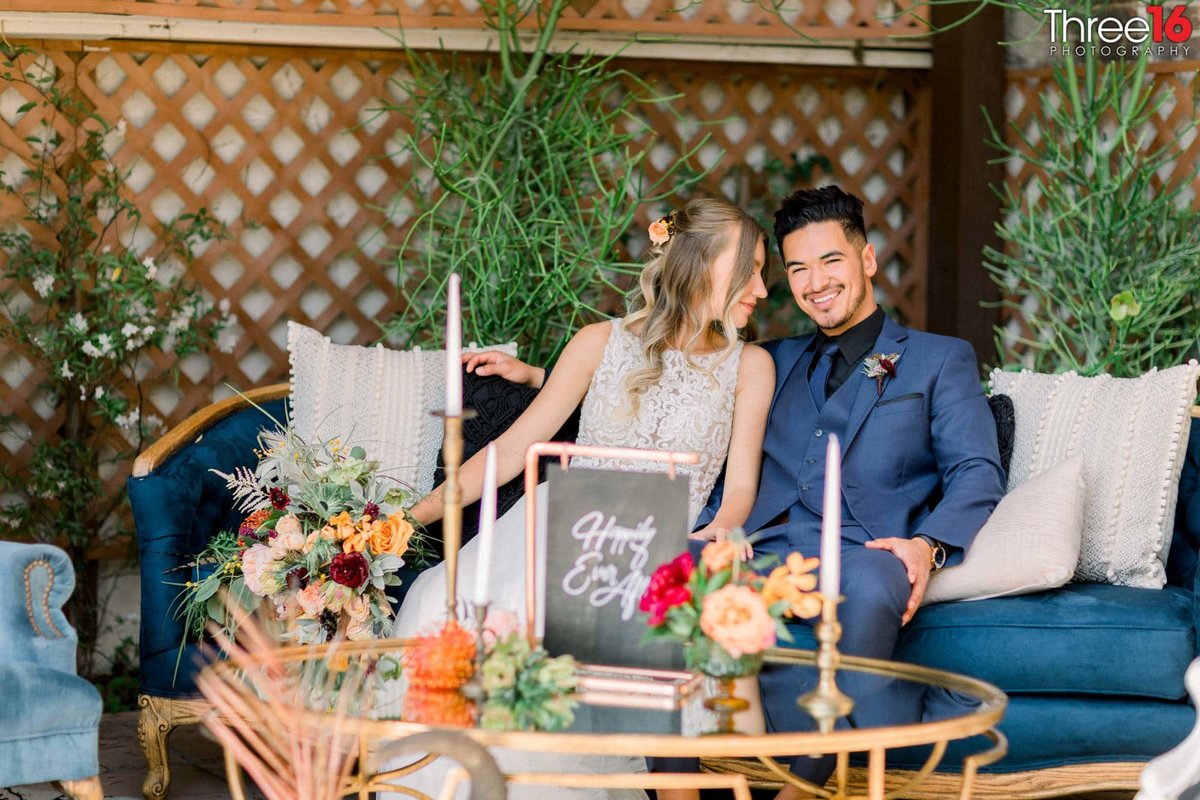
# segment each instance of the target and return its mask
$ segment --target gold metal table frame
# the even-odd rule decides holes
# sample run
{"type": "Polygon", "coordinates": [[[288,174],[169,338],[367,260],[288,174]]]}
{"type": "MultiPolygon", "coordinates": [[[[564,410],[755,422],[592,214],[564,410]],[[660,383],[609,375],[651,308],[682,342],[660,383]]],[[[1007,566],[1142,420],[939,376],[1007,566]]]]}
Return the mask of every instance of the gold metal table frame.
{"type": "MultiPolygon", "coordinates": [[[[982,734],[993,742],[990,749],[964,759],[958,798],[970,798],[978,770],[999,760],[1007,751],[1007,742],[996,728],[1008,702],[1003,692],[984,681],[910,664],[846,656],[842,664],[845,669],[916,682],[960,692],[980,702],[972,712],[949,719],[878,728],[836,730],[827,734],[815,732],[686,736],[679,734],[544,732],[455,729],[486,747],[501,747],[534,753],[612,755],[702,758],[708,773],[627,773],[617,774],[519,773],[505,775],[509,783],[574,788],[729,788],[738,800],[750,800],[749,786],[794,783],[819,797],[840,800],[921,797],[920,787],[940,764],[949,742],[982,734]],[[837,767],[829,788],[818,788],[793,777],[778,760],[794,756],[837,754],[837,767]],[[918,745],[933,746],[924,767],[908,775],[903,784],[889,790],[885,783],[885,753],[890,749],[918,745]],[[862,752],[868,754],[865,794],[855,793],[850,781],[849,754],[862,752]]],[[[435,760],[428,756],[388,770],[376,756],[391,742],[432,728],[403,720],[358,717],[350,720],[360,750],[356,769],[341,794],[367,800],[371,792],[390,791],[417,798],[427,797],[402,785],[403,779],[435,760]]],[[[405,639],[338,644],[338,652],[351,656],[379,656],[405,649],[405,639]]],[[[275,657],[292,662],[323,660],[331,645],[290,648],[279,651],[275,657]]],[[[773,648],[766,657],[774,662],[816,666],[815,652],[773,648]]],[[[233,800],[245,799],[238,765],[227,755],[226,764],[233,800]]],[[[229,670],[232,666],[221,661],[205,669],[229,670]]]]}

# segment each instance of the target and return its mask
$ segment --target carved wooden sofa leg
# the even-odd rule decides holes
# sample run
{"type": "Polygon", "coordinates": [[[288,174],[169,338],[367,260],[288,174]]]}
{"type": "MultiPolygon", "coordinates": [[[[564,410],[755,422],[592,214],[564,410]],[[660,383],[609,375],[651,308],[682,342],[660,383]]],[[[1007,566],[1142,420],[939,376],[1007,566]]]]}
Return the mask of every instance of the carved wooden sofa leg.
{"type": "Polygon", "coordinates": [[[99,776],[98,775],[79,780],[65,780],[57,782],[63,793],[73,800],[103,800],[103,792],[99,776]]]}
{"type": "Polygon", "coordinates": [[[145,800],[161,800],[166,796],[170,781],[169,750],[169,737],[176,726],[199,723],[201,714],[207,707],[203,700],[183,700],[140,694],[138,704],[141,709],[138,720],[138,738],[147,763],[147,774],[143,784],[142,793],[145,800]]]}

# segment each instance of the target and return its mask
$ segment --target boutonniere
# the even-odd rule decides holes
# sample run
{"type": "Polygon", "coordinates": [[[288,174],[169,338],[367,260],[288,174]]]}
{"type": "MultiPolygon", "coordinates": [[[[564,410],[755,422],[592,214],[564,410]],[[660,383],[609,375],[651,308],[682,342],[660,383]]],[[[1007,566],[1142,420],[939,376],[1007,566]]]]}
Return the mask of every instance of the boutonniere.
{"type": "Polygon", "coordinates": [[[896,374],[896,364],[900,357],[900,353],[884,354],[878,353],[867,356],[864,360],[864,374],[868,377],[874,378],[877,383],[877,396],[882,394],[884,377],[894,378],[896,374]]]}

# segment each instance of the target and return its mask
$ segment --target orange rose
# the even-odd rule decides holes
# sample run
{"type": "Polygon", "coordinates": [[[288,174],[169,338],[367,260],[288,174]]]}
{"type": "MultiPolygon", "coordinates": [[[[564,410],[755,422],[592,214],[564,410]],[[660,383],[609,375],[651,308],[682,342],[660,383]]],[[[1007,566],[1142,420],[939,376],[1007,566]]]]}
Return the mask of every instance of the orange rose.
{"type": "Polygon", "coordinates": [[[739,556],[739,548],[731,541],[727,539],[722,541],[713,541],[706,544],[701,553],[701,562],[706,568],[710,575],[730,567],[739,556]]]}
{"type": "Polygon", "coordinates": [[[776,637],[776,626],[762,597],[749,587],[741,585],[727,585],[704,598],[699,623],[702,631],[735,658],[759,652],[775,644],[776,637]]]}
{"type": "Polygon", "coordinates": [[[388,516],[386,520],[379,520],[371,532],[370,545],[372,552],[376,554],[386,554],[401,556],[407,549],[409,541],[414,531],[413,527],[404,517],[402,513],[393,513],[388,516]]]}
{"type": "Polygon", "coordinates": [[[659,246],[667,243],[670,238],[670,233],[664,218],[651,223],[648,228],[649,237],[652,244],[659,246]]]}

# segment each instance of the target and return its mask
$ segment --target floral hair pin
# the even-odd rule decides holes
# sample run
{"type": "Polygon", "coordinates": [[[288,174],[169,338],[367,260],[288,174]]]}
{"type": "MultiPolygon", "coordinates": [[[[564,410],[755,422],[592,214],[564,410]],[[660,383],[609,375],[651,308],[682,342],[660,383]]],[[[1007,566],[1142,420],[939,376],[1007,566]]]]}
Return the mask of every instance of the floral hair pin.
{"type": "Polygon", "coordinates": [[[677,211],[673,210],[667,215],[651,223],[648,228],[649,237],[652,244],[656,246],[661,246],[666,244],[677,231],[676,221],[677,211]]]}
{"type": "Polygon", "coordinates": [[[868,377],[873,378],[877,381],[877,396],[882,394],[884,377],[894,378],[896,374],[896,364],[900,357],[900,353],[884,354],[878,353],[865,357],[863,373],[868,377]]]}

